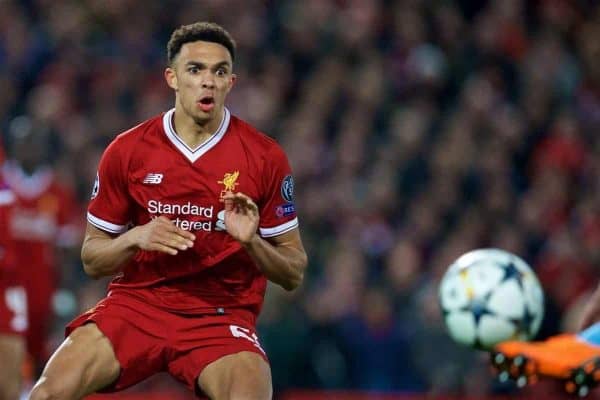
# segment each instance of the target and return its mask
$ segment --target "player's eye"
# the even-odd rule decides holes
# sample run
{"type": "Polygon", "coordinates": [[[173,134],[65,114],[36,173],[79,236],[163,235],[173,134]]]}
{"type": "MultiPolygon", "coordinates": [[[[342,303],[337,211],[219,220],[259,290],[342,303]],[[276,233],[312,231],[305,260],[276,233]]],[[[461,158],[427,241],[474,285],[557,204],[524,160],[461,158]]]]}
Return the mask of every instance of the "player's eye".
{"type": "Polygon", "coordinates": [[[223,68],[219,68],[216,72],[216,75],[221,77],[226,75],[227,74],[227,70],[223,68]]]}
{"type": "Polygon", "coordinates": [[[193,73],[191,74],[195,74],[199,72],[199,68],[195,66],[193,66],[188,68],[188,72],[193,73]]]}

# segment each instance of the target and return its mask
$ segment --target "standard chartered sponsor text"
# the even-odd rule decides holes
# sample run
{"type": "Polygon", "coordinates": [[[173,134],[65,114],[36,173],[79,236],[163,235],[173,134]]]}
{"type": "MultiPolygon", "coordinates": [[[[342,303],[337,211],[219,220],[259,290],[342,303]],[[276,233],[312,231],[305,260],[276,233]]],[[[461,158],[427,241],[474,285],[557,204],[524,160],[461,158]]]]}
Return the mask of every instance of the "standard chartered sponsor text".
{"type": "Polygon", "coordinates": [[[211,231],[212,229],[212,218],[214,214],[214,206],[202,206],[188,202],[180,204],[163,203],[157,200],[149,200],[147,206],[147,211],[151,214],[151,218],[155,218],[161,215],[163,215],[171,219],[175,225],[182,229],[190,231],[194,230],[211,231]],[[208,220],[200,220],[183,218],[180,216],[189,216],[187,215],[199,217],[202,219],[210,219],[208,220]],[[177,215],[174,219],[170,216],[174,216],[177,215]]]}
{"type": "Polygon", "coordinates": [[[171,214],[203,216],[207,218],[212,218],[213,216],[214,206],[206,207],[200,206],[189,202],[182,204],[175,204],[165,203],[155,200],[148,200],[148,212],[152,214],[171,214]]]}

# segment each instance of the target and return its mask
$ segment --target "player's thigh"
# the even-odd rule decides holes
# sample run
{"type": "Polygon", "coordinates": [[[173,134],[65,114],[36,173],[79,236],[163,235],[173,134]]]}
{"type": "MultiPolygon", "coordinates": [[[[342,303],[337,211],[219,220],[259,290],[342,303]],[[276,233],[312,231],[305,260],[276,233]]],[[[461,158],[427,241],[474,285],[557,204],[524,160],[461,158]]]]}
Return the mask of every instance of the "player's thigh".
{"type": "Polygon", "coordinates": [[[213,362],[204,368],[197,381],[199,387],[213,400],[270,400],[272,397],[272,383],[270,366],[263,357],[256,353],[248,351],[244,351],[238,353],[227,355],[213,362]]]}
{"type": "Polygon", "coordinates": [[[0,399],[17,399],[21,380],[21,369],[25,356],[25,342],[24,338],[18,335],[8,334],[0,334],[0,364],[2,372],[0,374],[0,399]]]}
{"type": "Polygon", "coordinates": [[[49,360],[38,383],[47,386],[47,391],[56,394],[64,393],[66,398],[82,396],[92,393],[109,385],[116,380],[120,372],[120,366],[110,342],[106,336],[101,332],[95,324],[89,323],[74,330],[59,347],[49,360]]]}

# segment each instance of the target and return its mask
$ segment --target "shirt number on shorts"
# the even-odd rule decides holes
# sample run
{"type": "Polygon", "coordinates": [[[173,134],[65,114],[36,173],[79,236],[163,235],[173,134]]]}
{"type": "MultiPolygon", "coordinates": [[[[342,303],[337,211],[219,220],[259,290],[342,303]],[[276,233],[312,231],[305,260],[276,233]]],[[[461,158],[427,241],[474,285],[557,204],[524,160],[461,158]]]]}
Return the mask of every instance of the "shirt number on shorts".
{"type": "Polygon", "coordinates": [[[14,315],[10,322],[11,328],[18,332],[24,331],[28,328],[27,309],[27,301],[26,292],[23,287],[8,287],[5,292],[5,301],[8,309],[12,311],[14,315]]]}
{"type": "Polygon", "coordinates": [[[250,341],[256,347],[263,353],[265,352],[260,345],[256,333],[252,333],[249,329],[234,325],[230,325],[230,330],[233,336],[239,338],[243,338],[250,341]]]}

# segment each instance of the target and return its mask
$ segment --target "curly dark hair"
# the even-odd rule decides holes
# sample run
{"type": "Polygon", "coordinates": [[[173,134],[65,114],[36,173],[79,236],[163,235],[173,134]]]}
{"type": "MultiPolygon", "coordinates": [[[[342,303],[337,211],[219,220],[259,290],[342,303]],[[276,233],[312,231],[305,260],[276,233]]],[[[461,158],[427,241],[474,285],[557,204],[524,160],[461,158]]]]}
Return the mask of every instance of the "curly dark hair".
{"type": "Polygon", "coordinates": [[[197,22],[195,23],[181,26],[173,32],[167,45],[167,56],[169,65],[171,65],[174,59],[180,51],[182,46],[186,43],[197,41],[203,41],[217,43],[222,45],[227,48],[233,61],[235,58],[235,52],[236,46],[235,42],[229,33],[222,27],[216,23],[208,22],[197,22]]]}

